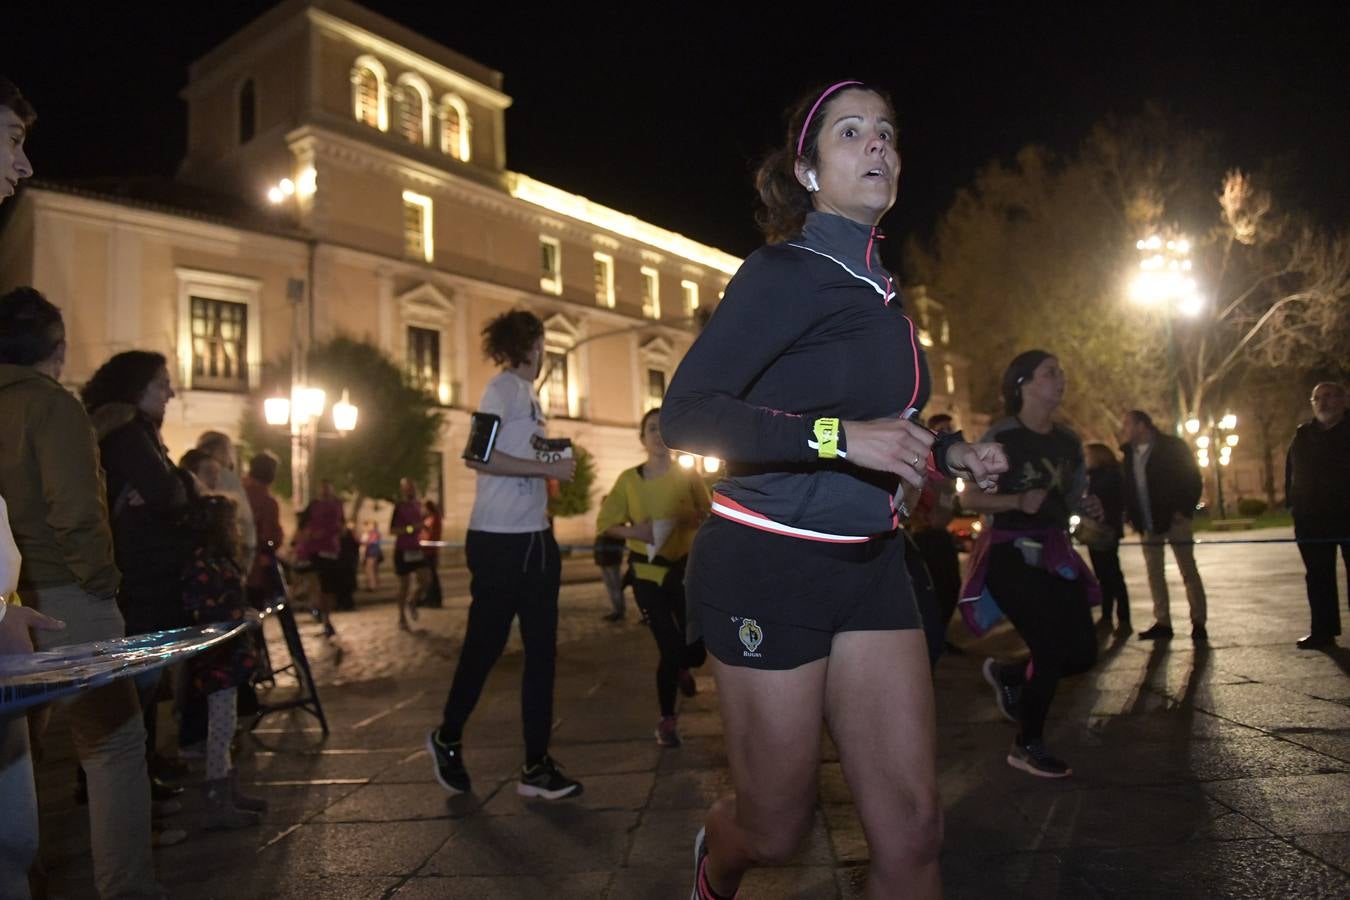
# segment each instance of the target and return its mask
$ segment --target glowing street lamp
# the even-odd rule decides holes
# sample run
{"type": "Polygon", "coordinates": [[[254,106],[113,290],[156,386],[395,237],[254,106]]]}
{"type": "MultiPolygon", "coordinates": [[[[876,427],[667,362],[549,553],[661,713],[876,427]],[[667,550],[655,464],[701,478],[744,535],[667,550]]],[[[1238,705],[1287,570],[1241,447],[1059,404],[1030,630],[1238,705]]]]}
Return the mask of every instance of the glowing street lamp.
{"type": "Polygon", "coordinates": [[[349,433],[355,429],[358,415],[358,408],[349,402],[348,391],[344,388],[340,401],[334,405],[332,410],[335,430],[343,434],[349,433]]]}
{"type": "MultiPolygon", "coordinates": [[[[264,418],[269,425],[277,427],[289,425],[292,441],[293,495],[298,508],[303,507],[310,495],[308,481],[313,470],[319,423],[323,415],[326,404],[326,394],[323,389],[302,384],[294,384],[289,396],[276,396],[265,398],[263,402],[264,418]]],[[[359,412],[358,407],[350,402],[348,391],[344,387],[341,399],[332,406],[333,426],[340,436],[355,430],[359,412]]]]}
{"type": "Polygon", "coordinates": [[[271,397],[264,400],[264,414],[267,424],[273,426],[283,426],[289,422],[291,401],[285,397],[271,397]]]}
{"type": "Polygon", "coordinates": [[[300,172],[295,180],[288,178],[283,178],[274,185],[270,186],[266,192],[267,199],[272,205],[277,205],[292,197],[298,197],[303,200],[307,199],[317,192],[317,172],[311,165],[300,172]]]}

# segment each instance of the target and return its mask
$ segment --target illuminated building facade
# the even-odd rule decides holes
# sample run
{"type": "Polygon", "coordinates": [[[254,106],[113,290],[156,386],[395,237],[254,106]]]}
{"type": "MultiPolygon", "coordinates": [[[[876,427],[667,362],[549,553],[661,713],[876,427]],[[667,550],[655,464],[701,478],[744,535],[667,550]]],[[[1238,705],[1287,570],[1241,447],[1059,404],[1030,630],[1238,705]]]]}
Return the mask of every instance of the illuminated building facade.
{"type": "MultiPolygon", "coordinates": [[[[693,313],[717,300],[740,259],[505,168],[505,112],[512,100],[502,90],[502,75],[347,0],[291,0],[262,15],[191,66],[183,96],[188,108],[187,154],[173,180],[115,179],[76,185],[35,182],[23,191],[0,242],[0,285],[32,284],[65,310],[69,332],[68,381],[79,385],[112,353],[131,348],[158,350],[170,358],[178,394],[163,433],[175,458],[208,427],[237,435],[246,404],[258,404],[273,386],[260,384],[262,363],[341,333],[375,343],[439,400],[446,414],[438,464],[422,482],[443,500],[447,538],[463,534],[474,489],[473,474],[458,462],[469,415],[496,367],[481,357],[479,332],[488,319],[513,308],[528,308],[545,320],[549,372],[540,389],[552,435],[572,437],[596,456],[598,491],[642,457],[635,423],[659,398],[694,336],[693,313]]],[[[557,522],[560,539],[587,540],[594,525],[590,516],[557,522]]]]}

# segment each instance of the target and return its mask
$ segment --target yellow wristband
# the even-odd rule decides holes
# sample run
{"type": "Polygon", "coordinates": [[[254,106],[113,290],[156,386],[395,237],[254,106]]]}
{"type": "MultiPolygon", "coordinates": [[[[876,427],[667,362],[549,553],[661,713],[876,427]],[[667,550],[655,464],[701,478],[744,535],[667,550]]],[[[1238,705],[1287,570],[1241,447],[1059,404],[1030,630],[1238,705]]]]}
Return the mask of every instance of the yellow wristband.
{"type": "Polygon", "coordinates": [[[816,418],[813,425],[813,432],[818,444],[817,451],[820,459],[834,459],[839,456],[838,443],[840,427],[838,418],[816,418]]]}

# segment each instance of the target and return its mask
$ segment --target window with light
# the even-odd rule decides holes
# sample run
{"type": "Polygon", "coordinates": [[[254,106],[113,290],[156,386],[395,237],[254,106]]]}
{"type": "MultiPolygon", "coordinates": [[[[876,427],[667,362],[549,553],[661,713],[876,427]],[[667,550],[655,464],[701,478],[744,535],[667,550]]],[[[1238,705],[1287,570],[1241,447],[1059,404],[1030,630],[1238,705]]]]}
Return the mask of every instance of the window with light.
{"type": "Polygon", "coordinates": [[[692,316],[699,307],[699,288],[698,284],[692,281],[685,280],[681,282],[681,288],[683,297],[684,309],[685,316],[692,316]]]}
{"type": "Polygon", "coordinates": [[[666,375],[663,370],[650,368],[647,371],[647,382],[644,412],[652,409],[661,406],[666,389],[666,375]]]}
{"type": "Polygon", "coordinates": [[[568,360],[565,352],[550,350],[546,352],[544,364],[547,371],[541,402],[548,415],[566,417],[570,415],[568,396],[569,381],[568,374],[568,360]]]}
{"type": "Polygon", "coordinates": [[[432,202],[430,198],[410,191],[403,191],[403,211],[405,250],[406,256],[430,262],[434,259],[432,231],[432,202]]]}
{"type": "Polygon", "coordinates": [[[594,285],[596,300],[599,305],[611,308],[615,307],[614,270],[613,258],[606,254],[600,253],[594,253],[594,285]]]}
{"type": "Polygon", "coordinates": [[[190,300],[192,368],[191,384],[194,389],[243,392],[248,390],[247,357],[247,304],[193,296],[190,300]]]}
{"type": "Polygon", "coordinates": [[[540,236],[540,282],[541,290],[556,295],[562,294],[561,268],[560,270],[561,249],[560,242],[554,238],[546,236],[540,236]]]}
{"type": "Polygon", "coordinates": [[[440,378],[440,331],[424,327],[408,326],[406,330],[406,363],[409,380],[417,388],[434,396],[439,396],[440,378]]]}
{"type": "Polygon", "coordinates": [[[659,292],[659,273],[653,269],[644,266],[641,270],[642,286],[642,307],[643,315],[649,318],[659,319],[661,312],[659,292]]]}
{"type": "Polygon", "coordinates": [[[412,85],[405,84],[401,87],[399,109],[399,131],[407,141],[416,145],[422,145],[425,141],[424,129],[423,125],[425,101],[420,91],[412,85]]]}
{"type": "Polygon", "coordinates": [[[354,74],[355,116],[358,122],[376,128],[380,128],[380,89],[378,76],[370,67],[359,67],[354,74]]]}

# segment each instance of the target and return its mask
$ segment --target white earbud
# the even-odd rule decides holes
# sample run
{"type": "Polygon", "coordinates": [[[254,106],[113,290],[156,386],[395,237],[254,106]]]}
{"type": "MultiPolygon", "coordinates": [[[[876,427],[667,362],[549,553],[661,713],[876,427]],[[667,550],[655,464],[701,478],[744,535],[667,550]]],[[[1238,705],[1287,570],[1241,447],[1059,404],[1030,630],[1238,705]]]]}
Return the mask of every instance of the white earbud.
{"type": "Polygon", "coordinates": [[[816,174],[813,170],[808,170],[806,174],[808,192],[818,192],[820,189],[816,174]]]}

